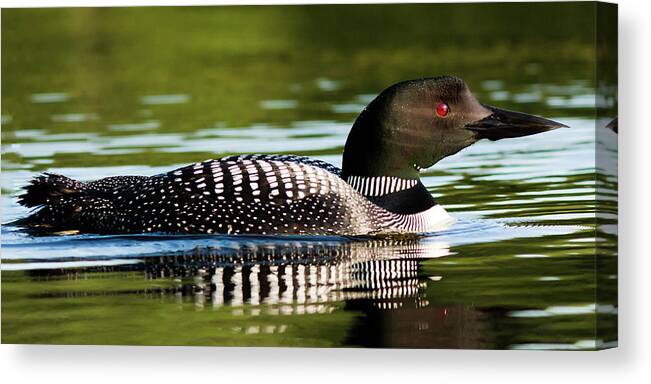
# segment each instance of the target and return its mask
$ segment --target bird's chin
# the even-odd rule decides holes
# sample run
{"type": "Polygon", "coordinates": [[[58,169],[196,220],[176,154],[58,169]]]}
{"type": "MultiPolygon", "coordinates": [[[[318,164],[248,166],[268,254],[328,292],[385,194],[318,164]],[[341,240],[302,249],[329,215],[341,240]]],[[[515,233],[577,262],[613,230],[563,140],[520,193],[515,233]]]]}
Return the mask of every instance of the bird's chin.
{"type": "Polygon", "coordinates": [[[422,173],[426,172],[431,168],[433,167],[434,163],[433,163],[426,166],[422,166],[417,164],[414,164],[414,168],[415,168],[417,172],[422,173]]]}

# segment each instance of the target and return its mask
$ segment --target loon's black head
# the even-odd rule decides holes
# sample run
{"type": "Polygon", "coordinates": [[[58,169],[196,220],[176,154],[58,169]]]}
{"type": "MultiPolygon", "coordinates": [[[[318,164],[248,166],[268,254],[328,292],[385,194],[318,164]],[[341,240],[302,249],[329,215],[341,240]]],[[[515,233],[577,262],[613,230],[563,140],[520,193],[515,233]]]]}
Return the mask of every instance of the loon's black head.
{"type": "Polygon", "coordinates": [[[364,109],[355,122],[346,142],[343,157],[343,177],[354,175],[368,177],[386,176],[407,179],[418,179],[418,170],[432,166],[439,161],[484,138],[492,140],[525,136],[566,126],[557,122],[527,114],[505,110],[481,104],[461,79],[445,76],[405,81],[391,86],[383,91],[364,109]]]}

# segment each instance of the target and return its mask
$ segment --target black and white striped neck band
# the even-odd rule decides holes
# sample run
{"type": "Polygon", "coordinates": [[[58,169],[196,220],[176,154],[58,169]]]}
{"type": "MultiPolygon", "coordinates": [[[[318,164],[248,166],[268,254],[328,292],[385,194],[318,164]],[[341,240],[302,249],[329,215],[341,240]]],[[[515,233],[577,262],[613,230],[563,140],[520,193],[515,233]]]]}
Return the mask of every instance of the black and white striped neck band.
{"type": "Polygon", "coordinates": [[[404,179],[396,177],[382,176],[371,177],[357,176],[348,176],[346,180],[352,187],[363,195],[368,196],[380,196],[412,188],[418,184],[418,180],[414,179],[404,179]]]}

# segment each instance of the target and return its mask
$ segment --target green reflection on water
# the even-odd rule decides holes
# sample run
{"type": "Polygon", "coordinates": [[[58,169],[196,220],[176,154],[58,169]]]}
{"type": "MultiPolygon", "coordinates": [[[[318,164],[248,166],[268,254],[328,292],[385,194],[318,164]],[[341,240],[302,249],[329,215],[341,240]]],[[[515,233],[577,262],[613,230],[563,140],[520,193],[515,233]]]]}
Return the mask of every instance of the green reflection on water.
{"type": "MultiPolygon", "coordinates": [[[[45,129],[45,133],[92,133],[104,137],[125,135],[109,128],[115,124],[157,122],[161,125],[147,132],[191,134],[199,129],[222,124],[235,127],[259,123],[286,125],[300,120],[333,120],[350,122],[356,113],[333,113],[332,103],[355,94],[374,94],[391,83],[409,78],[452,73],[465,78],[483,100],[491,94],[479,86],[484,80],[497,79],[514,87],[513,93],[525,91],[528,84],[559,83],[593,79],[593,17],[590,4],[566,3],[562,4],[441,5],[331,6],[167,8],[106,8],[6,10],[2,14],[4,35],[2,68],[3,72],[2,115],[11,117],[11,122],[2,126],[4,143],[23,142],[14,132],[27,129],[45,129]],[[264,100],[295,100],[298,107],[274,110],[259,107],[264,100]],[[145,104],[142,99],[154,95],[182,95],[180,103],[145,104]],[[66,97],[36,97],[54,93],[66,97]],[[553,18],[555,27],[549,29],[548,20],[553,18]],[[32,103],[36,100],[54,101],[32,103]]],[[[196,160],[197,154],[187,150],[173,154],[154,152],[133,159],[133,164],[156,165],[196,160]]],[[[80,144],[79,151],[56,157],[52,166],[67,167],[89,157],[80,144]]],[[[531,103],[517,106],[525,112],[548,113],[551,108],[543,103],[531,103]]],[[[119,155],[107,156],[100,161],[112,166],[123,164],[119,155]]],[[[212,148],[215,153],[237,153],[237,148],[212,148]]],[[[339,153],[332,147],[329,154],[339,153]]]]}
{"type": "MultiPolygon", "coordinates": [[[[522,345],[539,346],[554,345],[558,348],[587,349],[615,339],[616,310],[610,306],[595,306],[594,231],[585,230],[578,234],[545,236],[539,239],[527,238],[457,246],[443,252],[452,256],[419,261],[404,256],[433,256],[434,249],[408,241],[400,241],[382,248],[371,242],[336,245],[319,250],[300,248],[294,250],[294,259],[286,251],[294,246],[278,247],[275,251],[289,257],[275,267],[269,267],[263,254],[246,258],[247,252],[220,257],[211,250],[191,252],[185,255],[154,257],[132,267],[55,270],[51,273],[3,271],[3,343],[190,345],[331,346],[474,348],[516,348],[522,345]],[[595,334],[596,312],[601,311],[602,332],[595,334]]],[[[605,298],[616,293],[616,258],[611,255],[617,239],[602,234],[602,249],[612,248],[600,258],[601,291],[605,298]]]]}
{"type": "MultiPolygon", "coordinates": [[[[165,288],[171,288],[176,284],[172,279],[162,280],[145,280],[142,273],[95,273],[73,280],[63,280],[57,279],[40,281],[26,280],[22,273],[4,272],[3,273],[2,308],[2,321],[3,343],[76,344],[180,345],[267,346],[313,346],[318,347],[341,346],[348,326],[355,315],[341,312],[322,314],[307,314],[299,317],[275,316],[264,309],[254,316],[256,309],[244,305],[236,310],[226,307],[214,311],[210,309],[200,310],[195,302],[185,297],[165,294],[165,288]]],[[[336,304],[328,309],[338,309],[336,304]]]]}

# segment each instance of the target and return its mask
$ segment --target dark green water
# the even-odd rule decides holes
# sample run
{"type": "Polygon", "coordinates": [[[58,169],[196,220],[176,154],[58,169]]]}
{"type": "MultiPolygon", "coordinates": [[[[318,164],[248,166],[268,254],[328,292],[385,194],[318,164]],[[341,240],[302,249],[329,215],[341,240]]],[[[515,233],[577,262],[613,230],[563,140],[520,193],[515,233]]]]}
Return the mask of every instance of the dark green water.
{"type": "Polygon", "coordinates": [[[450,230],[413,240],[199,236],[105,236],[83,235],[33,237],[5,224],[2,229],[2,343],[378,347],[588,349],[616,344],[617,231],[616,136],[596,117],[595,10],[593,3],[485,4],[386,6],[332,6],[2,10],[2,223],[27,214],[14,197],[30,177],[47,170],[86,180],[120,174],[155,174],[184,164],[234,153],[291,153],[311,156],[338,164],[349,127],[362,107],[386,86],[404,79],[447,74],[463,77],[481,102],[556,119],[572,127],[521,139],[479,143],[436,165],[422,176],[426,186],[458,221],[450,230]]]}

